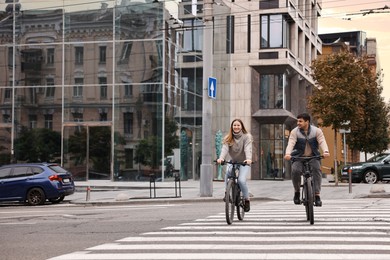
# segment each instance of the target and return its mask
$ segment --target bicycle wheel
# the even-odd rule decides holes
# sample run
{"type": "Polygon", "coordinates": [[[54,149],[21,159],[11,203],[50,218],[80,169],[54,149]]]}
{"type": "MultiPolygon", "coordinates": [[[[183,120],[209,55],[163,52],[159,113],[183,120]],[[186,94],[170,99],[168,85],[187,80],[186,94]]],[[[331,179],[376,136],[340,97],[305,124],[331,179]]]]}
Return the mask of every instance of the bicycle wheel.
{"type": "Polygon", "coordinates": [[[234,188],[235,184],[233,180],[229,180],[228,185],[227,183],[225,202],[225,211],[227,224],[232,224],[234,216],[235,198],[235,193],[234,188]]]}
{"type": "Polygon", "coordinates": [[[236,205],[237,217],[241,222],[244,218],[245,213],[244,208],[244,199],[243,195],[241,191],[238,187],[238,185],[234,185],[238,188],[235,189],[237,190],[236,194],[236,205]]]}
{"type": "Polygon", "coordinates": [[[314,223],[314,199],[313,190],[312,181],[311,177],[307,179],[306,186],[306,208],[307,220],[311,222],[310,223],[312,226],[314,223]]]}

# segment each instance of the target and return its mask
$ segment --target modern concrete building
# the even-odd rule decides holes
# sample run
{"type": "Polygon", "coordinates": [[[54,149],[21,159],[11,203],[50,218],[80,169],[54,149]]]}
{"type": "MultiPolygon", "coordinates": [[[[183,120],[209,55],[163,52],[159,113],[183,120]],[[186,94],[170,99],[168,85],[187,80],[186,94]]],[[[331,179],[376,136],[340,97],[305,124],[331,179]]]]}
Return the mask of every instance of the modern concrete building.
{"type": "MultiPolygon", "coordinates": [[[[310,66],[312,61],[321,53],[322,43],[318,35],[318,25],[317,20],[321,10],[321,1],[307,0],[290,0],[286,1],[272,0],[249,1],[243,0],[226,1],[219,0],[213,2],[213,33],[213,39],[209,39],[213,47],[213,74],[218,80],[217,99],[213,103],[213,119],[212,130],[214,134],[221,130],[225,135],[229,128],[231,120],[235,118],[241,118],[254,137],[255,151],[259,160],[252,168],[252,179],[270,179],[288,177],[289,171],[284,164],[283,155],[290,130],[296,126],[296,115],[306,111],[307,97],[311,93],[314,83],[310,75],[311,71],[310,66]]],[[[194,13],[194,2],[189,0],[183,0],[179,6],[179,19],[183,21],[183,51],[179,56],[186,66],[180,66],[186,70],[182,75],[197,75],[188,80],[196,83],[196,78],[201,78],[201,51],[196,48],[199,38],[195,36],[202,24],[202,20],[204,1],[198,1],[194,13]]],[[[203,57],[204,60],[210,57],[203,57]]]]}

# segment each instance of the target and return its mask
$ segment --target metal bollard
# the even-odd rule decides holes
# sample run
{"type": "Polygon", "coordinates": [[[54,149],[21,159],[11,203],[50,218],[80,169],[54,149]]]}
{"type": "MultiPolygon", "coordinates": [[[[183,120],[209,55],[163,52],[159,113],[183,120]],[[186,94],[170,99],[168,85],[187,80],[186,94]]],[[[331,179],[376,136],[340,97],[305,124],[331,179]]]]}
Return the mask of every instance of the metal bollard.
{"type": "Polygon", "coordinates": [[[91,190],[90,186],[88,186],[86,192],[86,201],[89,201],[90,199],[90,194],[91,190]]]}

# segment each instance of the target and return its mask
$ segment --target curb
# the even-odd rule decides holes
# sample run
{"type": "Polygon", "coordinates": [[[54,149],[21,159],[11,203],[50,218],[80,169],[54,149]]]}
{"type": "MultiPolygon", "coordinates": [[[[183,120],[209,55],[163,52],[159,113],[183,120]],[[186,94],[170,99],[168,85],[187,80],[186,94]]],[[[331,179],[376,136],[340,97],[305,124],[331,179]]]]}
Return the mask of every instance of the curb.
{"type": "MultiPolygon", "coordinates": [[[[225,203],[219,198],[200,197],[195,199],[185,199],[178,197],[179,198],[173,197],[157,197],[155,198],[131,198],[126,201],[68,201],[69,204],[92,206],[116,205],[120,205],[143,204],[154,204],[158,203],[163,204],[174,204],[187,203],[191,202],[192,203],[218,202],[225,203]]],[[[269,198],[263,197],[265,198],[251,198],[251,201],[281,201],[278,199],[269,198]]]]}

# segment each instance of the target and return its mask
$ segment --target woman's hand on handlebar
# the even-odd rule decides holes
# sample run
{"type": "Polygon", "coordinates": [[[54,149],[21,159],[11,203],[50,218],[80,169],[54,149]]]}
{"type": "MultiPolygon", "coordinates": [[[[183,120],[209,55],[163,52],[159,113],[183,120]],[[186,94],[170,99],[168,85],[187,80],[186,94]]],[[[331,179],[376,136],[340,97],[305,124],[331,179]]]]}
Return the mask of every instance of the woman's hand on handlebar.
{"type": "Polygon", "coordinates": [[[223,164],[224,162],[224,160],[222,159],[218,159],[216,160],[217,164],[223,164]]]}

